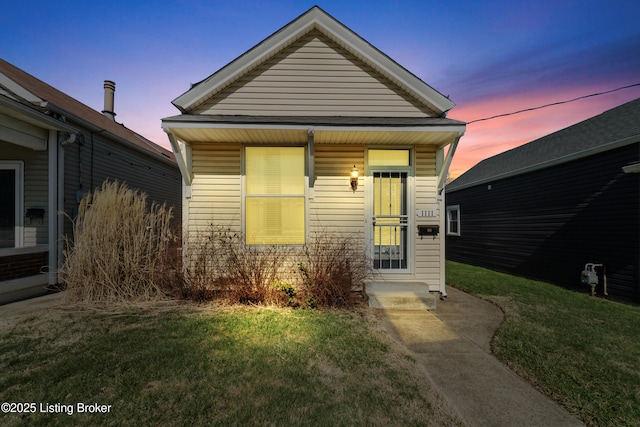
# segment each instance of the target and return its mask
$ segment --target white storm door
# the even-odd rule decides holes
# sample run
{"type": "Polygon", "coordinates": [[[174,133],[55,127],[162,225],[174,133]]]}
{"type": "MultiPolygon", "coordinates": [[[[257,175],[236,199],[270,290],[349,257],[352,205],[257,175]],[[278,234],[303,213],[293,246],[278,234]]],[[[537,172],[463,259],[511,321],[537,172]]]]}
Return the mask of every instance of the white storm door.
{"type": "Polygon", "coordinates": [[[409,259],[411,258],[408,232],[410,219],[408,208],[408,181],[409,173],[405,171],[380,170],[372,172],[373,182],[372,211],[373,209],[372,222],[373,229],[372,250],[373,268],[381,273],[388,272],[407,272],[409,268],[409,259]]]}

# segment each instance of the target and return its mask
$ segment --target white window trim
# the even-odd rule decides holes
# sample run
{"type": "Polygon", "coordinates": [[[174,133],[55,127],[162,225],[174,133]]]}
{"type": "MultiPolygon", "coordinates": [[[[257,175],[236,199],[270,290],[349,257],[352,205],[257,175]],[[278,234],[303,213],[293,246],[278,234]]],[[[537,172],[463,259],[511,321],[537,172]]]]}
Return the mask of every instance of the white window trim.
{"type": "Polygon", "coordinates": [[[15,170],[15,238],[14,248],[21,248],[24,244],[24,161],[13,161],[0,160],[0,170],[15,170]]]}
{"type": "MultiPolygon", "coordinates": [[[[309,176],[308,163],[309,159],[308,152],[308,147],[305,145],[291,144],[279,144],[275,145],[268,145],[265,147],[298,147],[304,149],[304,195],[294,194],[293,197],[303,197],[304,201],[304,244],[295,244],[289,243],[277,244],[280,246],[301,247],[307,244],[309,240],[309,200],[310,196],[309,185],[309,176]]],[[[246,242],[246,199],[253,196],[247,194],[246,187],[246,162],[247,158],[246,147],[263,147],[266,145],[260,144],[244,144],[242,148],[241,185],[241,231],[244,236],[244,244],[248,246],[258,247],[263,246],[269,246],[269,244],[252,244],[246,242]]],[[[286,197],[286,195],[272,196],[275,197],[286,197]]]]}
{"type": "Polygon", "coordinates": [[[447,206],[446,211],[447,217],[446,215],[447,221],[447,235],[456,236],[461,236],[461,224],[460,209],[460,205],[450,205],[452,206],[447,206]],[[452,221],[451,214],[453,211],[457,211],[457,220],[455,221],[457,224],[457,232],[451,232],[451,228],[450,225],[452,221]]]}

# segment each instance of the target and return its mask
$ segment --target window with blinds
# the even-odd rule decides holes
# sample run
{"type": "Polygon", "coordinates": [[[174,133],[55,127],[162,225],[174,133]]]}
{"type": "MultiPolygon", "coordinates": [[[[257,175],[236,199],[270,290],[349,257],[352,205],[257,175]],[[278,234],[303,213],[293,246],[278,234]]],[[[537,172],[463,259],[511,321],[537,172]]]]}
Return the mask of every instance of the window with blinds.
{"type": "Polygon", "coordinates": [[[305,244],[305,160],[303,147],[246,147],[245,152],[245,227],[246,243],[251,245],[272,244],[305,244]]]}

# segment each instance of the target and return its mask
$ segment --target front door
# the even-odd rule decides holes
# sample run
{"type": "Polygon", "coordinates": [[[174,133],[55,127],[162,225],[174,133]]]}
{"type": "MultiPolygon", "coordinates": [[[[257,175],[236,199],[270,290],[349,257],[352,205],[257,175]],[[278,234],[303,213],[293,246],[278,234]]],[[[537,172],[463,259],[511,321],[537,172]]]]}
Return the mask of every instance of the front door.
{"type": "Polygon", "coordinates": [[[406,272],[408,268],[409,251],[408,236],[409,217],[408,212],[408,171],[380,170],[372,171],[373,183],[373,193],[372,202],[373,212],[372,219],[373,231],[372,248],[373,268],[381,272],[406,272]]]}

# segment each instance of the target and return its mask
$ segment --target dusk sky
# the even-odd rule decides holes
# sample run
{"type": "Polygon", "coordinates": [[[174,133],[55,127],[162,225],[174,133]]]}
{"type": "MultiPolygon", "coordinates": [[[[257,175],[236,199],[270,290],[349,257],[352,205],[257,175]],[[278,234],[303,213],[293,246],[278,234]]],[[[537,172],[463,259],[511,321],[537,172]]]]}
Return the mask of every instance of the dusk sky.
{"type": "MultiPolygon", "coordinates": [[[[0,30],[0,57],[100,112],[103,107],[103,80],[116,81],[115,108],[117,121],[163,146],[169,147],[167,136],[161,129],[161,118],[180,114],[170,102],[190,88],[189,84],[201,81],[313,6],[318,6],[457,104],[447,117],[466,122],[640,83],[640,2],[632,0],[582,1],[392,1],[200,1],[22,1],[4,2],[0,30]]],[[[578,122],[640,96],[640,85],[627,89],[566,104],[468,125],[450,170],[455,177],[483,159],[578,122]]]]}

